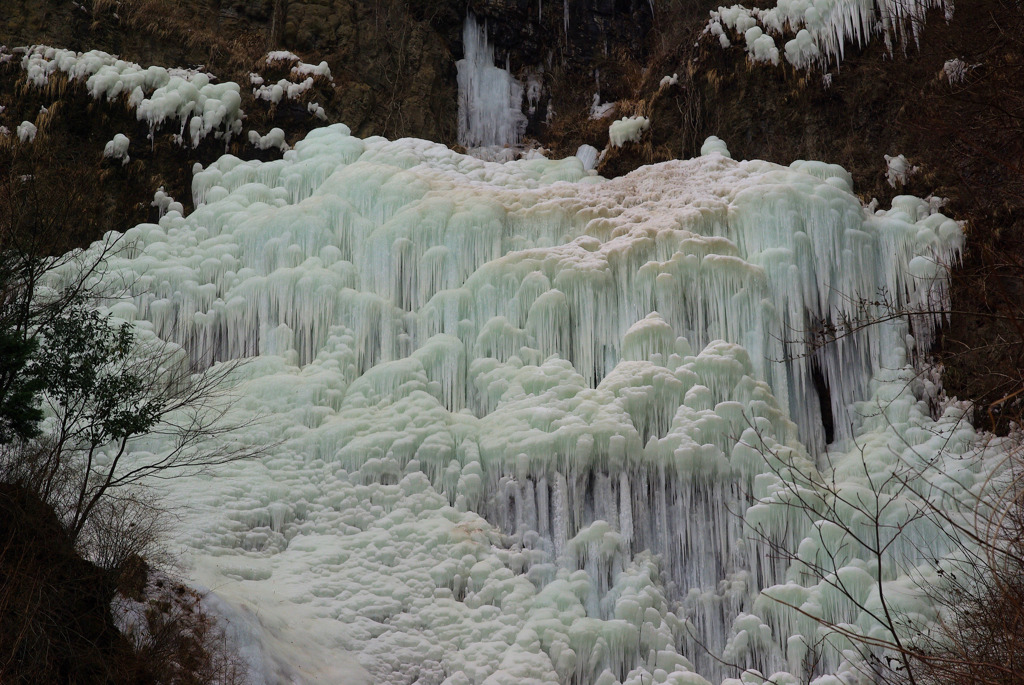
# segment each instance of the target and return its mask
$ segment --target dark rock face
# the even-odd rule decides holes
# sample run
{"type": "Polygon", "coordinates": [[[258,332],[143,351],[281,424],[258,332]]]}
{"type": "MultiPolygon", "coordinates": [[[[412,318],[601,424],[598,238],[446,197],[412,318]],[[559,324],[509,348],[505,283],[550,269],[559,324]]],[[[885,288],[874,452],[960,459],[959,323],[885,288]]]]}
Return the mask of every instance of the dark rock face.
{"type": "Polygon", "coordinates": [[[0,21],[0,43],[11,47],[41,43],[81,51],[98,48],[144,65],[179,66],[202,66],[223,79],[244,83],[263,55],[270,50],[293,50],[309,63],[327,60],[335,76],[336,96],[324,105],[331,120],[346,122],[357,135],[415,136],[454,143],[456,124],[455,48],[459,48],[464,5],[452,1],[402,0],[161,0],[92,0],[76,6],[59,0],[12,0],[4,4],[4,16],[0,21]]]}
{"type": "Polygon", "coordinates": [[[468,8],[481,19],[487,21],[491,38],[498,49],[512,57],[513,67],[548,65],[556,61],[574,70],[589,71],[600,58],[606,58],[618,51],[625,51],[631,56],[639,58],[643,56],[645,39],[653,20],[652,7],[646,0],[513,0],[473,0],[468,8]]]}
{"type": "Polygon", "coordinates": [[[506,58],[510,71],[522,80],[533,79],[543,83],[538,105],[529,115],[528,135],[547,143],[550,107],[559,115],[590,106],[589,97],[598,92],[604,101],[628,97],[631,91],[620,71],[624,62],[642,62],[646,55],[647,36],[653,23],[652,6],[645,0],[472,0],[468,9],[487,25],[488,35],[495,48],[498,65],[506,58]]]}
{"type": "Polygon", "coordinates": [[[114,624],[109,605],[116,589],[110,575],[79,556],[51,509],[30,492],[16,485],[0,483],[0,594],[0,680],[6,682],[101,683],[114,681],[117,664],[131,651],[114,624]]]}
{"type": "MultiPolygon", "coordinates": [[[[600,91],[605,101],[626,96],[618,66],[625,60],[642,61],[653,16],[650,0],[473,0],[467,4],[450,0],[94,0],[77,5],[56,0],[9,0],[0,27],[0,43],[11,47],[41,43],[80,51],[100,49],[146,65],[204,67],[222,79],[243,82],[268,50],[292,50],[308,62],[328,61],[334,75],[337,95],[324,105],[331,120],[346,122],[357,135],[416,136],[451,144],[455,142],[457,113],[455,61],[462,57],[462,28],[467,12],[473,12],[486,24],[499,61],[507,59],[511,71],[522,79],[530,72],[543,82],[546,93],[564,89],[567,83],[586,85],[591,94],[600,91]]],[[[531,113],[531,135],[543,138],[548,99],[545,95],[543,106],[531,113]]]]}

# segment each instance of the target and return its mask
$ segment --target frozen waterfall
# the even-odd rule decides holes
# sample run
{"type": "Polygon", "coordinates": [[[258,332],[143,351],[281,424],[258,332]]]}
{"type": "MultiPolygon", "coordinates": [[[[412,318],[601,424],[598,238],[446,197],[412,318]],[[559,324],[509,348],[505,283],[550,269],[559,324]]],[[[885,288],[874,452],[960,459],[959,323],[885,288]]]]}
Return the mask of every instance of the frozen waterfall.
{"type": "Polygon", "coordinates": [[[494,49],[488,38],[486,23],[480,25],[471,12],[466,18],[463,31],[464,58],[457,62],[458,104],[458,142],[467,148],[515,146],[521,142],[528,121],[522,111],[524,86],[508,72],[508,63],[504,69],[495,65],[494,49]]]}
{"type": "MultiPolygon", "coordinates": [[[[831,620],[872,628],[869,618],[793,567],[771,557],[750,529],[813,556],[828,540],[785,506],[785,477],[829,467],[845,486],[866,490],[872,473],[919,454],[955,456],[972,450],[976,438],[955,404],[933,421],[908,358],[931,345],[932,318],[864,326],[819,347],[810,332],[879,316],[880,291],[898,308],[933,310],[946,300],[944,268],[960,250],[960,227],[917,198],[898,197],[890,210],[868,211],[852,192],[850,175],[832,164],[732,161],[719,140],[703,157],[645,167],[614,181],[588,175],[579,158],[489,163],[419,140],[358,139],[339,125],[313,131],[277,162],[246,162],[227,155],[194,175],[195,211],[186,217],[173,204],[157,224],[140,224],[123,236],[128,249],[110,261],[110,274],[131,287],[131,296],[109,306],[114,315],[186,348],[203,365],[251,357],[235,374],[238,416],[259,418],[250,430],[221,439],[278,445],[265,457],[161,485],[183,513],[177,534],[194,579],[211,589],[247,627],[253,673],[267,682],[484,683],[675,683],[798,681],[857,671],[843,652],[823,647],[815,622],[767,598],[767,589],[831,620]],[[827,450],[823,411],[835,426],[827,450]]],[[[505,76],[488,81],[514,94],[508,73],[493,67],[485,35],[467,27],[467,58],[460,66],[469,133],[478,144],[511,129],[502,113],[469,108],[488,68],[505,76]]],[[[963,462],[945,491],[970,494],[986,475],[963,462]]],[[[906,557],[935,533],[918,521],[906,527],[906,557]]],[[[868,577],[862,552],[845,545],[850,578],[868,577]]],[[[165,449],[154,437],[135,444],[135,452],[165,449]]],[[[886,582],[902,583],[899,566],[883,565],[886,582]]]]}

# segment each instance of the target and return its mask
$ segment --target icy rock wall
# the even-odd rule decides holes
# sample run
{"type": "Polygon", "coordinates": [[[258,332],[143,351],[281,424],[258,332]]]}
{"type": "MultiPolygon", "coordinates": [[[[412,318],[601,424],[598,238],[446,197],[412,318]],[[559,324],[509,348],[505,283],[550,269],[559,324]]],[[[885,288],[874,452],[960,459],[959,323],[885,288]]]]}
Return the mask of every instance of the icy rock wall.
{"type": "MultiPolygon", "coordinates": [[[[488,163],[421,140],[356,139],[340,124],[315,131],[275,162],[245,162],[228,155],[194,175],[195,211],[187,217],[172,203],[158,224],[141,224],[124,235],[128,251],[111,259],[110,272],[133,293],[110,310],[145,331],[184,346],[202,365],[251,357],[237,373],[238,415],[259,420],[229,441],[279,445],[266,457],[167,485],[169,497],[187,507],[180,533],[198,580],[261,617],[263,660],[254,657],[253,672],[269,682],[306,677],[394,683],[702,683],[738,674],[704,650],[764,674],[801,671],[818,628],[760,594],[766,588],[839,622],[868,620],[751,540],[750,525],[793,550],[826,549],[818,529],[786,508],[785,468],[813,473],[824,439],[813,368],[829,386],[837,436],[830,463],[854,465],[867,448],[874,469],[890,469],[902,443],[930,452],[967,450],[973,438],[953,412],[934,425],[906,362],[915,346],[927,349],[934,320],[922,315],[910,339],[905,321],[858,328],[819,350],[805,333],[817,324],[880,315],[873,301],[885,290],[896,307],[932,309],[945,300],[943,268],[960,250],[960,228],[916,198],[898,197],[891,210],[870,212],[852,195],[848,173],[831,164],[732,161],[720,140],[698,159],[653,165],[611,181],[588,175],[579,158],[488,163]],[[346,653],[360,668],[340,674],[330,668],[346,653]],[[878,397],[875,411],[854,403],[878,397]]],[[[933,532],[918,522],[907,527],[907,555],[933,532]]],[[[848,668],[841,653],[827,653],[819,663],[831,673],[848,668]]],[[[861,555],[847,543],[851,574],[865,573],[861,555]]],[[[976,475],[960,465],[956,487],[969,491],[976,475]]],[[[841,476],[862,490],[866,479],[850,466],[841,476]]],[[[157,437],[135,445],[137,454],[163,449],[157,437]]]]}
{"type": "Polygon", "coordinates": [[[524,86],[507,71],[495,65],[494,49],[488,39],[486,23],[480,24],[471,12],[466,17],[463,32],[464,59],[457,61],[458,105],[458,143],[467,148],[516,146],[521,142],[528,121],[522,111],[524,86]]]}
{"type": "Polygon", "coordinates": [[[784,44],[783,54],[788,62],[798,68],[808,68],[814,65],[825,67],[842,61],[847,43],[862,47],[872,38],[881,34],[890,52],[897,41],[904,49],[912,43],[917,46],[928,12],[934,10],[942,10],[947,22],[952,19],[954,4],[951,0],[819,0],[779,0],[775,6],[767,8],[748,8],[741,5],[723,6],[712,12],[707,31],[718,38],[723,47],[730,47],[731,41],[725,30],[734,31],[742,36],[748,53],[753,61],[780,63],[780,52],[772,35],[796,34],[784,44]]]}

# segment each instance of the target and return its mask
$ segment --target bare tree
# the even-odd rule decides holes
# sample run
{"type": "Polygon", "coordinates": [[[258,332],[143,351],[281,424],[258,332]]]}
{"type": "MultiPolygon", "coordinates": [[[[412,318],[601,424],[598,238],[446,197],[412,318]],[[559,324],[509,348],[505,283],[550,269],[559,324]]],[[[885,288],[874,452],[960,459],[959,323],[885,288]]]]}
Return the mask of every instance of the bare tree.
{"type": "MultiPolygon", "coordinates": [[[[753,535],[776,561],[800,570],[805,583],[824,589],[846,605],[829,612],[808,610],[768,588],[762,595],[822,628],[828,645],[837,639],[840,647],[853,645],[874,682],[913,685],[985,683],[995,685],[1017,682],[1024,671],[1024,544],[1024,460],[1020,446],[1008,449],[979,489],[971,495],[944,487],[945,446],[936,454],[923,454],[901,437],[902,454],[893,449],[888,467],[881,469],[861,447],[854,474],[847,462],[841,480],[827,452],[820,471],[790,451],[777,449],[753,427],[759,444],[752,444],[778,478],[779,489],[760,503],[785,510],[786,527],[752,526],[753,535]],[[892,586],[898,576],[934,608],[928,616],[907,612],[892,586]],[[873,588],[865,595],[862,573],[850,571],[852,559],[864,560],[873,588]],[[813,554],[793,544],[793,526],[801,529],[802,540],[812,542],[813,554]],[[856,625],[860,617],[885,629],[881,637],[856,625]],[[862,487],[850,482],[853,475],[864,481],[862,487]]],[[[980,460],[990,445],[983,444],[958,460],[980,460]]]]}
{"type": "Polygon", "coordinates": [[[243,427],[227,420],[231,404],[226,381],[237,364],[231,363],[204,370],[192,365],[188,351],[153,337],[139,337],[133,325],[101,312],[100,306],[122,296],[130,284],[104,285],[118,281],[106,272],[109,257],[126,247],[113,232],[87,250],[72,250],[61,254],[66,227],[72,220],[77,185],[72,171],[63,187],[52,183],[52,170],[33,172],[54,160],[44,146],[38,150],[4,152],[12,157],[8,172],[0,176],[0,346],[7,353],[0,362],[0,479],[29,489],[60,516],[73,542],[78,541],[105,499],[150,480],[192,473],[255,454],[253,449],[216,439],[243,427]]]}

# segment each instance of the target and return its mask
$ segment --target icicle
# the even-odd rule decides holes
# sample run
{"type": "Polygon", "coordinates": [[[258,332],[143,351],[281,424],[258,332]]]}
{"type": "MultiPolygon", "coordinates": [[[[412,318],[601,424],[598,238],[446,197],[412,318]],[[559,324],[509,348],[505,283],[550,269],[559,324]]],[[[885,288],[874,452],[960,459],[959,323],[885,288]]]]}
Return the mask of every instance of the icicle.
{"type": "Polygon", "coordinates": [[[468,13],[466,18],[463,31],[464,58],[457,62],[459,94],[459,143],[468,148],[491,146],[503,147],[518,145],[525,130],[526,119],[522,112],[523,87],[509,72],[494,65],[494,50],[488,40],[486,23],[479,25],[473,13],[468,13]]]}

